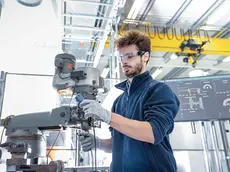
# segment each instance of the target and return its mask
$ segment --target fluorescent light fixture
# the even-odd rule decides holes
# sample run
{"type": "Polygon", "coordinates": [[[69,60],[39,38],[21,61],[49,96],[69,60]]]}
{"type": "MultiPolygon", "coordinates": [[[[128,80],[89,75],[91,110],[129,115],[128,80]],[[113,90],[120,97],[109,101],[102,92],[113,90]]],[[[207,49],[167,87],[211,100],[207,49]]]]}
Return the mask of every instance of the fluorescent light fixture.
{"type": "Polygon", "coordinates": [[[172,54],[170,57],[170,59],[177,59],[179,57],[175,54],[172,54]]]}
{"type": "Polygon", "coordinates": [[[135,0],[132,6],[127,18],[130,19],[136,19],[136,17],[141,8],[143,4],[143,1],[141,0],[135,0]]]}
{"type": "Polygon", "coordinates": [[[205,76],[209,74],[209,72],[206,72],[200,69],[198,69],[190,71],[188,75],[190,76],[188,77],[194,77],[205,76]]]}
{"type": "Polygon", "coordinates": [[[108,68],[104,68],[102,73],[101,76],[102,78],[106,78],[106,77],[108,74],[110,69],[108,68]]]}
{"type": "Polygon", "coordinates": [[[223,62],[230,62],[230,56],[226,57],[224,60],[223,58],[223,62]]]}
{"type": "MultiPolygon", "coordinates": [[[[98,65],[101,58],[102,53],[104,49],[104,46],[106,42],[107,38],[107,36],[105,36],[98,42],[100,43],[96,45],[98,45],[96,55],[94,59],[94,62],[93,67],[97,68],[98,65]]],[[[109,26],[109,23],[106,27],[107,30],[110,25],[109,26]]],[[[107,35],[108,32],[107,32],[105,33],[103,34],[106,35],[107,35]]]]}
{"type": "Polygon", "coordinates": [[[78,59],[77,58],[76,63],[89,63],[93,64],[93,62],[84,60],[85,59],[78,59]]]}
{"type": "Polygon", "coordinates": [[[211,16],[210,16],[206,23],[209,24],[214,24],[223,17],[227,14],[230,9],[230,1],[228,0],[224,2],[223,3],[211,16]]]}
{"type": "Polygon", "coordinates": [[[161,72],[162,74],[163,69],[162,71],[162,68],[159,68],[157,69],[153,72],[152,77],[154,80],[161,72]]]}

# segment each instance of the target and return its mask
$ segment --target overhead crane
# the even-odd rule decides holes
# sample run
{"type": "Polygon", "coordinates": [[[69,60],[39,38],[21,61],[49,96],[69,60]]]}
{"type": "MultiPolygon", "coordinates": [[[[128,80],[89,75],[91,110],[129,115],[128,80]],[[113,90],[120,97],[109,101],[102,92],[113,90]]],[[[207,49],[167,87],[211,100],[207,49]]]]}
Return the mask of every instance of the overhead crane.
{"type": "MultiPolygon", "coordinates": [[[[158,27],[154,27],[154,32],[149,32],[149,28],[144,31],[142,30],[144,32],[149,35],[149,36],[151,40],[151,50],[154,51],[172,52],[177,53],[181,52],[189,54],[193,54],[200,53],[206,55],[217,55],[230,56],[230,39],[225,38],[209,37],[206,31],[199,30],[194,34],[189,33],[181,32],[183,34],[177,34],[174,28],[170,29],[173,31],[165,31],[159,32],[158,27]],[[190,40],[194,40],[195,41],[194,43],[202,50],[199,52],[190,48],[185,46],[182,52],[182,47],[181,47],[184,42],[190,40]],[[204,36],[201,36],[201,35],[203,31],[204,36]],[[202,45],[202,47],[199,47],[199,45],[202,45]],[[203,46],[202,44],[205,42],[203,46]]],[[[110,42],[108,39],[105,44],[105,48],[109,48],[110,46],[110,42]]],[[[123,33],[127,30],[125,30],[120,29],[118,33],[123,33]]]]}
{"type": "MultiPolygon", "coordinates": [[[[150,38],[151,40],[151,50],[154,51],[170,52],[174,53],[178,56],[183,56],[183,62],[190,64],[194,67],[198,64],[198,58],[201,54],[206,55],[215,55],[230,56],[230,39],[224,38],[213,37],[209,37],[208,32],[204,30],[195,30],[197,31],[188,30],[186,31],[180,27],[178,35],[178,30],[175,28],[160,28],[156,26],[152,27],[153,32],[151,32],[149,26],[145,24],[144,30],[143,27],[134,28],[146,33],[150,38]]],[[[129,25],[128,27],[121,27],[119,30],[119,35],[123,35],[122,34],[130,29],[129,25]]],[[[107,40],[105,44],[105,48],[109,48],[111,44],[111,41],[107,40]]]]}

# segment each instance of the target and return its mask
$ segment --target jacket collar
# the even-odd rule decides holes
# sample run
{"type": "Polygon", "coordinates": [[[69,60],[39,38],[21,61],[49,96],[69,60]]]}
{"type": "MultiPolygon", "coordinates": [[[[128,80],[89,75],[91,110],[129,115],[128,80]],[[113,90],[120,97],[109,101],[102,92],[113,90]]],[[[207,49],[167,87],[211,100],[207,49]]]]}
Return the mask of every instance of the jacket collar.
{"type": "MultiPolygon", "coordinates": [[[[144,73],[134,76],[131,83],[130,90],[131,91],[136,89],[137,87],[142,85],[143,83],[151,78],[152,79],[151,75],[150,77],[150,73],[149,71],[145,71],[144,73]]],[[[124,91],[127,91],[127,85],[128,79],[120,83],[115,85],[115,87],[124,91]]]]}

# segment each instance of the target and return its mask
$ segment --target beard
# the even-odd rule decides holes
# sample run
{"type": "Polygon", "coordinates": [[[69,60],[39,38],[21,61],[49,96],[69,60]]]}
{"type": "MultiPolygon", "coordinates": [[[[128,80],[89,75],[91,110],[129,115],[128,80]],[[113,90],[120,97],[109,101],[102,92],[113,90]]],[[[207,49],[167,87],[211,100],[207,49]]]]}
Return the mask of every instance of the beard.
{"type": "Polygon", "coordinates": [[[129,68],[124,71],[125,76],[129,78],[131,78],[135,76],[140,74],[142,72],[143,66],[142,60],[141,58],[140,63],[137,63],[134,67],[128,66],[129,68]]]}

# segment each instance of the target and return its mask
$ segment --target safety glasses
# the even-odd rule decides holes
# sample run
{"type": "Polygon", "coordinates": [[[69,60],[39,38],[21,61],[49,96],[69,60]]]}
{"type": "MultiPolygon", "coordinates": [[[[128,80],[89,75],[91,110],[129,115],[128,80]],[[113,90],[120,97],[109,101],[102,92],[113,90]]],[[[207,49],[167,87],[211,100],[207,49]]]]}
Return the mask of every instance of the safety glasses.
{"type": "Polygon", "coordinates": [[[135,53],[128,53],[121,55],[120,53],[119,58],[120,62],[121,62],[128,59],[129,60],[137,56],[141,56],[145,54],[147,52],[145,51],[139,51],[135,53]]]}

